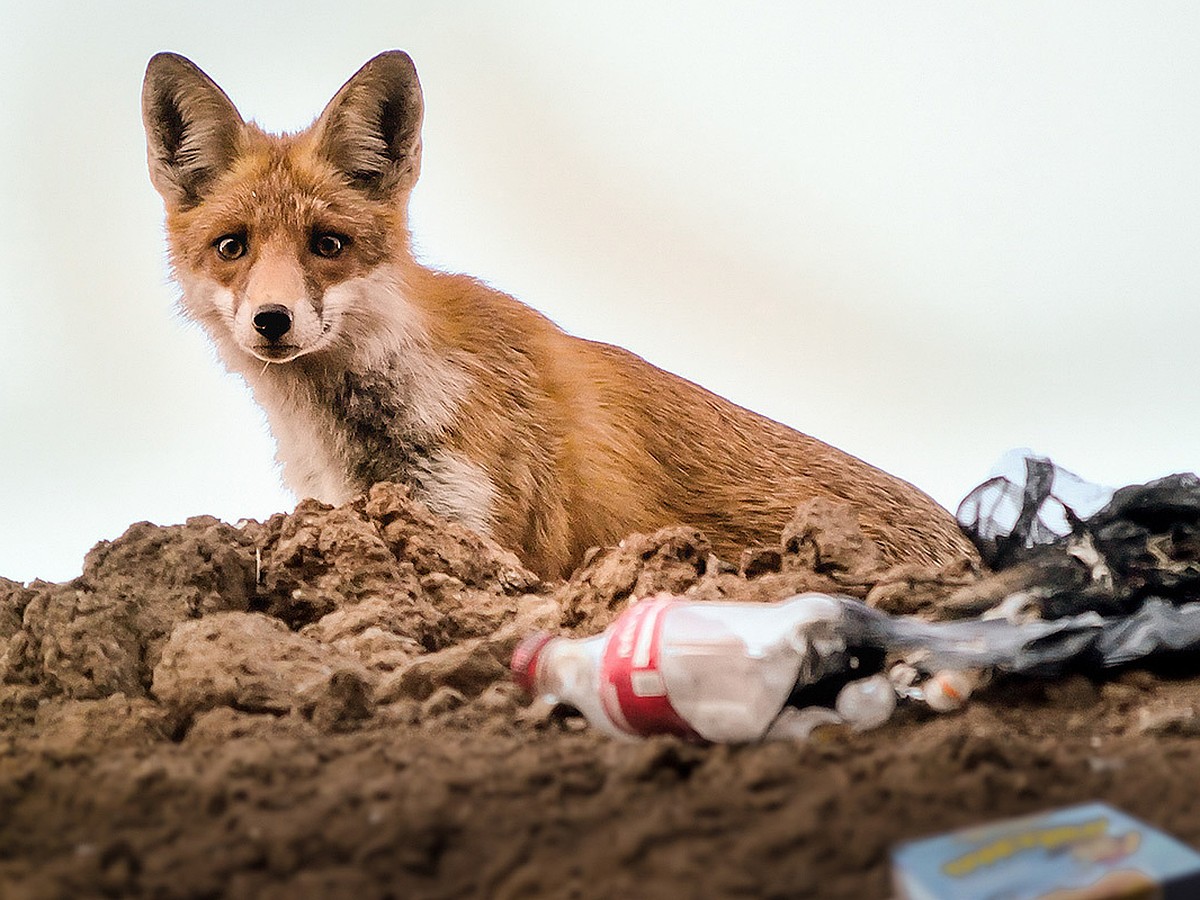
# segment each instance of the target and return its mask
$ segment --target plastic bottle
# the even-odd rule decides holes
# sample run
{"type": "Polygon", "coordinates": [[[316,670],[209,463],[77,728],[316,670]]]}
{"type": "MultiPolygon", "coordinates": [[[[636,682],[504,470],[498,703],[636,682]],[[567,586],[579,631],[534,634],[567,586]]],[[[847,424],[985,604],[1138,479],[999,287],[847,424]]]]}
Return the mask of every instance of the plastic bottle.
{"type": "Polygon", "coordinates": [[[613,736],[628,738],[662,733],[715,742],[744,742],[762,739],[795,687],[813,684],[827,674],[846,671],[849,651],[837,628],[843,601],[826,595],[807,593],[776,604],[691,602],[663,596],[648,598],[631,606],[600,636],[574,640],[542,633],[528,637],[514,652],[512,667],[516,680],[533,694],[577,708],[593,726],[613,736]]]}

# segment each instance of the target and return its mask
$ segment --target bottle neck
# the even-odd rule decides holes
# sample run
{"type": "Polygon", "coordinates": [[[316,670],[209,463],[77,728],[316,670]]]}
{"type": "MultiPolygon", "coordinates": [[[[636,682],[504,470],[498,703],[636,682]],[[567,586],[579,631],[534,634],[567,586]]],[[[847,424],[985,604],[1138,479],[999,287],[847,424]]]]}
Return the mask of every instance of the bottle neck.
{"type": "Polygon", "coordinates": [[[551,639],[541,649],[534,666],[533,681],[535,693],[550,701],[576,705],[596,691],[599,666],[603,643],[599,636],[580,640],[558,637],[551,639]]]}

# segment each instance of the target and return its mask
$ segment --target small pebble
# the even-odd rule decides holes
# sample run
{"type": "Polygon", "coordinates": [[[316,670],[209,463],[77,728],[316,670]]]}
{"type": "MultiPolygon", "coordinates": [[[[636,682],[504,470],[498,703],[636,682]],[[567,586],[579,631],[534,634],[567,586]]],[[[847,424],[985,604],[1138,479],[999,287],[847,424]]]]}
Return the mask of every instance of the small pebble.
{"type": "Polygon", "coordinates": [[[975,680],[970,673],[959,671],[943,670],[934,674],[923,686],[926,703],[932,709],[939,712],[946,712],[959,709],[965,705],[973,689],[975,680]]]}
{"type": "Polygon", "coordinates": [[[879,674],[849,683],[840,690],[835,703],[835,710],[850,726],[854,731],[866,731],[879,727],[890,719],[896,708],[896,693],[891,682],[886,675],[879,674]]]}
{"type": "Polygon", "coordinates": [[[1136,732],[1143,735],[1193,735],[1200,734],[1200,720],[1191,706],[1160,708],[1142,707],[1137,712],[1136,732]]]}
{"type": "Polygon", "coordinates": [[[802,741],[811,739],[818,730],[845,725],[843,718],[829,707],[811,706],[802,708],[785,707],[764,736],[764,740],[793,740],[802,741]]]}
{"type": "Polygon", "coordinates": [[[421,715],[422,719],[437,717],[457,709],[465,704],[466,699],[462,693],[455,689],[446,685],[441,685],[421,705],[421,715]]]}

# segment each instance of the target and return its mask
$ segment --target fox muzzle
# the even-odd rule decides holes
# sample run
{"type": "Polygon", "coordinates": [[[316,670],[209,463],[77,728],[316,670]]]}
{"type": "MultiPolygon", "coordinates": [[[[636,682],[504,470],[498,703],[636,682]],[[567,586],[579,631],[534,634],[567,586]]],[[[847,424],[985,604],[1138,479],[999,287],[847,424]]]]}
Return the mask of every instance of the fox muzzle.
{"type": "Polygon", "coordinates": [[[262,336],[272,343],[278,342],[291,328],[293,319],[291,310],[281,304],[266,304],[257,309],[252,320],[254,329],[262,336]]]}

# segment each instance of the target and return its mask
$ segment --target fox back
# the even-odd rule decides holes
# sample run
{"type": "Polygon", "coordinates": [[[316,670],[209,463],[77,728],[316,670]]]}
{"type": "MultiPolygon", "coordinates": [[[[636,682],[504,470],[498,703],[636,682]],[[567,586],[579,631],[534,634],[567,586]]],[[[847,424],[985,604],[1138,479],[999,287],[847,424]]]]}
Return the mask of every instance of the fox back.
{"type": "Polygon", "coordinates": [[[373,58],[340,89],[311,127],[297,134],[274,136],[243,120],[228,97],[195,64],[175,54],[158,54],[149,62],[142,96],[151,180],[165,202],[169,254],[185,314],[205,327],[226,366],[246,380],[269,419],[287,484],[296,494],[338,504],[382,480],[404,481],[432,510],[482,532],[517,551],[531,568],[548,578],[568,573],[590,546],[612,543],[629,533],[683,522],[703,529],[723,556],[751,544],[774,543],[798,502],[821,496],[849,503],[887,561],[943,562],[973,554],[949,514],[916,488],[809,436],[749,411],[615,347],[569,336],[534,310],[472,278],[432,271],[413,258],[408,223],[408,199],[420,172],[423,96],[408,54],[393,50],[373,58]]]}

